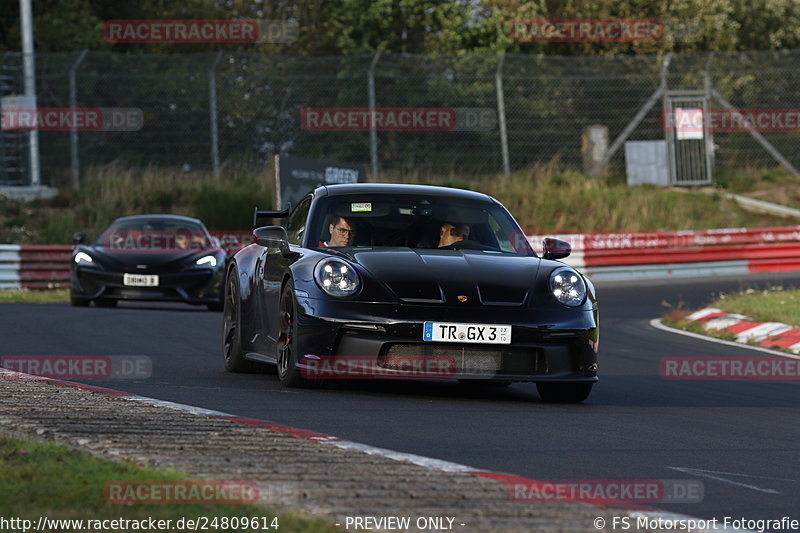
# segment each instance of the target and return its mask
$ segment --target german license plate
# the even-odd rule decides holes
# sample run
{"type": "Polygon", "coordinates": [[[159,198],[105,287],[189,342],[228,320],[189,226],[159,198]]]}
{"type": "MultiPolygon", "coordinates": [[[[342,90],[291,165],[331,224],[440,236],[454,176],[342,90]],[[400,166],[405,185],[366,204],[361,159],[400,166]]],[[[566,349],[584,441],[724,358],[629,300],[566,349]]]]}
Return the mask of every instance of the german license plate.
{"type": "Polygon", "coordinates": [[[423,341],[430,341],[464,343],[497,344],[510,344],[512,326],[508,325],[455,323],[432,322],[425,322],[423,330],[423,341]]]}
{"type": "Polygon", "coordinates": [[[125,286],[148,287],[155,287],[159,285],[159,275],[130,274],[126,273],[123,276],[123,283],[125,286]]]}

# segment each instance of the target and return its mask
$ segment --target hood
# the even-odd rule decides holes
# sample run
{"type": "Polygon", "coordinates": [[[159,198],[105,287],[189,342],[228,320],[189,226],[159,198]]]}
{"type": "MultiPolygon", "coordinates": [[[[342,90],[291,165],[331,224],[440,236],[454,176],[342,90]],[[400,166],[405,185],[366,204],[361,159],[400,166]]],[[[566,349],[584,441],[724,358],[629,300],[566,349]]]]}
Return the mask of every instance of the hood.
{"type": "Polygon", "coordinates": [[[219,249],[198,249],[140,250],[136,251],[113,249],[102,247],[93,247],[88,251],[102,267],[112,271],[146,273],[150,272],[159,273],[180,272],[188,263],[207,255],[218,255],[219,249]]]}
{"type": "Polygon", "coordinates": [[[386,285],[399,300],[408,303],[444,303],[461,306],[523,306],[536,278],[541,259],[532,256],[524,257],[467,250],[416,250],[403,248],[374,251],[370,250],[362,251],[354,250],[348,255],[353,261],[367,270],[371,277],[386,285]]]}

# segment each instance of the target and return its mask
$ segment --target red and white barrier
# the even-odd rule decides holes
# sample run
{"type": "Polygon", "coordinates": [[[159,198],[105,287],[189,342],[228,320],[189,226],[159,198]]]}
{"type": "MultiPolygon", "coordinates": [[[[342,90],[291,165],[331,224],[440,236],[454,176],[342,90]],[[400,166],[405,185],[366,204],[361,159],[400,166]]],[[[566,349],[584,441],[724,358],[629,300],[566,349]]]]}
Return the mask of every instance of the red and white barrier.
{"type": "MultiPolygon", "coordinates": [[[[661,278],[675,276],[693,276],[735,274],[741,275],[754,272],[800,270],[800,226],[765,228],[744,228],[667,232],[582,234],[555,235],[573,245],[573,253],[565,262],[582,270],[595,279],[661,278]]],[[[548,235],[529,236],[531,244],[541,252],[541,240],[548,235]]]]}
{"type": "MultiPolygon", "coordinates": [[[[800,271],[800,226],[766,228],[743,228],[690,231],[664,232],[533,235],[527,237],[535,249],[540,252],[543,238],[548,236],[563,239],[572,245],[574,252],[564,261],[597,280],[651,279],[688,276],[743,275],[755,272],[778,271],[800,271]]],[[[68,286],[71,246],[0,245],[0,288],[51,288],[68,286]]],[[[232,252],[252,242],[252,232],[243,231],[211,231],[227,251],[232,252]]]]}
{"type": "Polygon", "coordinates": [[[30,245],[0,245],[0,289],[28,288],[37,289],[57,288],[69,285],[70,269],[69,263],[72,247],[57,245],[52,246],[30,245]]]}
{"type": "MultiPolygon", "coordinates": [[[[68,287],[70,283],[70,260],[73,247],[68,245],[15,245],[5,244],[0,246],[0,289],[48,289],[68,287]]],[[[212,235],[218,238],[222,247],[231,253],[252,242],[252,231],[211,231],[212,235]]]]}

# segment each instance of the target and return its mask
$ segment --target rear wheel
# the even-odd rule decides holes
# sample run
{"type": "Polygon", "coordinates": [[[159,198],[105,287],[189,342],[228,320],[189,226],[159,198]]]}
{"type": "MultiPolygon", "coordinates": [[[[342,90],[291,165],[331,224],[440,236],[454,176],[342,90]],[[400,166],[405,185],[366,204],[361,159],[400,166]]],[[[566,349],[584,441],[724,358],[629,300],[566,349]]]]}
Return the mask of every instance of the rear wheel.
{"type": "Polygon", "coordinates": [[[545,402],[562,403],[578,403],[587,399],[591,392],[593,386],[592,382],[587,383],[583,382],[575,383],[553,383],[537,383],[537,390],[540,396],[545,402]]]}
{"type": "Polygon", "coordinates": [[[287,387],[308,387],[316,384],[316,380],[309,380],[303,377],[297,366],[298,359],[297,320],[294,292],[290,281],[284,288],[282,292],[279,307],[279,316],[280,326],[277,347],[277,373],[282,384],[287,387]]]}
{"type": "Polygon", "coordinates": [[[242,349],[241,336],[241,317],[237,271],[234,267],[230,272],[226,281],[225,291],[223,303],[223,345],[224,367],[229,372],[255,372],[259,370],[261,364],[245,359],[242,349]]]}

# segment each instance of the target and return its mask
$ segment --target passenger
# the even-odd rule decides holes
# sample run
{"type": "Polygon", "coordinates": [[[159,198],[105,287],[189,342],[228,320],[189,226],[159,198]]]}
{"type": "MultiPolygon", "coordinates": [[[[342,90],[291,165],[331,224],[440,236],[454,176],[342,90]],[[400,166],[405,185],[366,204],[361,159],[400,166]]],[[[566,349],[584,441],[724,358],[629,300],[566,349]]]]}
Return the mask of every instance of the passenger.
{"type": "Polygon", "coordinates": [[[439,239],[438,248],[445,247],[464,240],[468,238],[470,233],[470,227],[468,224],[460,223],[453,223],[445,222],[441,227],[439,233],[439,239]]]}

